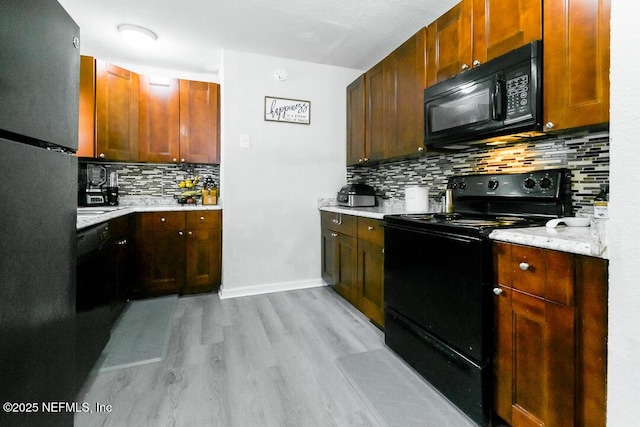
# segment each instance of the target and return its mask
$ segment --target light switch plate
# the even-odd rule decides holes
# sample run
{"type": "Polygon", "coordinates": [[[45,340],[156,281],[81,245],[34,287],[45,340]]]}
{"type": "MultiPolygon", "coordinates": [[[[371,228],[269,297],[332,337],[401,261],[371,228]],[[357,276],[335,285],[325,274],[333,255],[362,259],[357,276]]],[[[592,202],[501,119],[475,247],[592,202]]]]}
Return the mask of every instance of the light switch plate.
{"type": "Polygon", "coordinates": [[[240,148],[250,148],[250,136],[247,134],[241,134],[240,137],[240,148]]]}

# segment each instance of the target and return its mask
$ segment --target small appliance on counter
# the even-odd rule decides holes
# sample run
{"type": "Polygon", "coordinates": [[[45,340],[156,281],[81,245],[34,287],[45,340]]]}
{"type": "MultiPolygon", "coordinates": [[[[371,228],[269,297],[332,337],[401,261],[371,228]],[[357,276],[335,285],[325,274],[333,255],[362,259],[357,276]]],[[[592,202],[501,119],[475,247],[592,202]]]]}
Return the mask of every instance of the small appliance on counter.
{"type": "Polygon", "coordinates": [[[78,163],[78,206],[94,206],[109,205],[114,206],[118,204],[118,176],[115,170],[99,165],[87,163],[78,163]]]}
{"type": "Polygon", "coordinates": [[[337,202],[339,206],[354,207],[371,207],[376,206],[376,197],[374,188],[369,185],[362,183],[355,183],[343,186],[337,194],[337,202]]]}

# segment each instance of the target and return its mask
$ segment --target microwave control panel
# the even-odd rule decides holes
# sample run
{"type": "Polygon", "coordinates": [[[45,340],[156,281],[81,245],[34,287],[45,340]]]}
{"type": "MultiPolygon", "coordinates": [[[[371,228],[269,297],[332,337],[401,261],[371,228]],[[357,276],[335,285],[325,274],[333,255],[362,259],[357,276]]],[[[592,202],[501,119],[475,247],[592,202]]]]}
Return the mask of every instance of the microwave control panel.
{"type": "Polygon", "coordinates": [[[516,121],[532,117],[532,109],[530,95],[530,77],[528,73],[520,72],[507,75],[506,86],[506,118],[505,122],[516,121]]]}

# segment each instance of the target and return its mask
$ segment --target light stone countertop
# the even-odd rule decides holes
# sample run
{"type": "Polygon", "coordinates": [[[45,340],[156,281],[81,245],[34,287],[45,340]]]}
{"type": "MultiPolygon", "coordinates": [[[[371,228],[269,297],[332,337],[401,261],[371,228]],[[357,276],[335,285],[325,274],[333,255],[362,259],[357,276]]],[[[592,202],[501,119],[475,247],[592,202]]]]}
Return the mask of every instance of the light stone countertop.
{"type": "Polygon", "coordinates": [[[583,255],[593,256],[606,259],[608,258],[606,239],[604,232],[604,227],[600,224],[593,224],[589,227],[577,227],[559,226],[555,228],[540,227],[520,228],[502,229],[494,230],[489,236],[492,240],[566,252],[583,255]]]}
{"type": "Polygon", "coordinates": [[[140,212],[186,211],[195,210],[222,210],[221,204],[215,205],[204,205],[200,204],[192,205],[180,205],[174,199],[168,198],[155,198],[134,198],[128,200],[124,199],[120,205],[114,207],[110,206],[93,206],[89,208],[78,207],[78,211],[82,211],[83,209],[104,210],[105,214],[95,215],[78,215],[76,224],[77,230],[79,230],[133,213],[140,212]]]}
{"type": "Polygon", "coordinates": [[[385,215],[403,214],[407,213],[405,206],[404,200],[396,199],[389,199],[380,201],[378,206],[372,207],[347,207],[337,205],[336,199],[318,199],[318,210],[323,211],[330,212],[382,220],[385,215]]]}

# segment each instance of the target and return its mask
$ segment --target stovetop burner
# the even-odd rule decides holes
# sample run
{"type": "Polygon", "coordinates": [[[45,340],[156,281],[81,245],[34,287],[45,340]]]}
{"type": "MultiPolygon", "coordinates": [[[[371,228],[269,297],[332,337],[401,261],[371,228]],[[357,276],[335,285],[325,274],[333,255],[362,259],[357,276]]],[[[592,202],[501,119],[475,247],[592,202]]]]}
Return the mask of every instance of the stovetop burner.
{"type": "Polygon", "coordinates": [[[396,222],[408,222],[418,227],[459,228],[481,234],[487,234],[491,231],[496,228],[526,227],[534,225],[539,225],[538,222],[529,219],[518,217],[484,216],[474,216],[457,213],[425,213],[423,214],[410,214],[394,215],[386,217],[387,221],[392,223],[396,222]]]}

